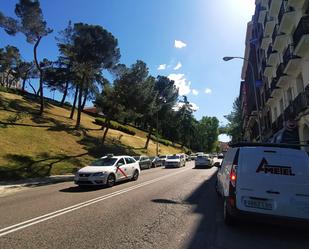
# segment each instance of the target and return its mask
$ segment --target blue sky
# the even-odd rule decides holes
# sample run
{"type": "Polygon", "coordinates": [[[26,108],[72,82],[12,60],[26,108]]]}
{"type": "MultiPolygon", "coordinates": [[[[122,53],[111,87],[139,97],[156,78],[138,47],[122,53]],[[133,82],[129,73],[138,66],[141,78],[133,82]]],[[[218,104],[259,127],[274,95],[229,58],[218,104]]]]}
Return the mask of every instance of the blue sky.
{"type": "MultiPolygon", "coordinates": [[[[57,59],[58,53],[55,38],[60,30],[64,29],[67,25],[69,20],[73,22],[82,22],[101,25],[112,33],[118,40],[121,53],[121,62],[130,65],[138,59],[144,60],[147,64],[152,75],[165,75],[177,81],[181,93],[185,93],[197,109],[195,115],[198,120],[203,116],[217,116],[222,124],[227,123],[223,116],[231,111],[233,101],[239,92],[240,74],[243,61],[222,62],[222,57],[226,55],[243,56],[244,52],[246,27],[247,23],[253,14],[254,8],[254,0],[90,0],[41,0],[41,6],[48,25],[54,32],[43,39],[39,47],[38,54],[40,58],[57,59]],[[159,71],[158,68],[166,68],[159,71]]],[[[17,46],[25,59],[32,60],[32,45],[28,44],[23,35],[9,36],[2,30],[0,30],[0,48],[10,44],[17,46]]],[[[14,11],[16,0],[0,0],[0,10],[6,15],[15,17],[14,11]]]]}

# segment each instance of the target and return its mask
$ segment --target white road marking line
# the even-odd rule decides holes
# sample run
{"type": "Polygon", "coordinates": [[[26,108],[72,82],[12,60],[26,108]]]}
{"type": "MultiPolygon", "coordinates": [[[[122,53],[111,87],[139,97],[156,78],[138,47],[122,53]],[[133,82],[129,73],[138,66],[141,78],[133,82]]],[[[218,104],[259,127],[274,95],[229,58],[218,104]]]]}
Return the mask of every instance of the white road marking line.
{"type": "Polygon", "coordinates": [[[107,194],[87,201],[58,210],[32,219],[21,222],[11,226],[0,229],[0,237],[4,236],[8,234],[12,233],[30,226],[40,223],[59,216],[88,206],[107,199],[117,196],[135,189],[141,188],[142,187],[159,181],[166,178],[182,173],[192,168],[188,168],[180,171],[151,180],[138,184],[134,186],[107,194]]]}

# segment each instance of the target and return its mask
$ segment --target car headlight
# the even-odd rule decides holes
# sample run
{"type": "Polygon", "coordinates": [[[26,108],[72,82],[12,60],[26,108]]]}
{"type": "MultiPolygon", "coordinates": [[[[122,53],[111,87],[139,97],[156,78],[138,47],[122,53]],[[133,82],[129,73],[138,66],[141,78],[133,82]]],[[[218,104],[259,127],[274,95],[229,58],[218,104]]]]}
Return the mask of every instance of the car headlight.
{"type": "Polygon", "coordinates": [[[106,173],[104,172],[96,172],[98,173],[93,173],[92,176],[102,176],[106,173]]]}

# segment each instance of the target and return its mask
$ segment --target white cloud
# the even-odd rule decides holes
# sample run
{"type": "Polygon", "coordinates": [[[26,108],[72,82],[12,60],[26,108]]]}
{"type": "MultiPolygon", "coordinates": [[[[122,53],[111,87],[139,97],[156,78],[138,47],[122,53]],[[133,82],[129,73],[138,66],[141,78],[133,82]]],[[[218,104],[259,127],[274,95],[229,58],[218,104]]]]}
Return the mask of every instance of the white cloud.
{"type": "Polygon", "coordinates": [[[191,82],[188,82],[184,74],[171,74],[167,76],[169,79],[174,81],[175,86],[177,87],[179,91],[179,95],[186,95],[190,93],[191,91],[191,87],[190,89],[191,82]]]}
{"type": "MultiPolygon", "coordinates": [[[[178,104],[177,102],[173,108],[176,112],[177,111],[185,104],[182,102],[178,102],[178,104]]],[[[195,111],[196,111],[200,108],[199,107],[197,104],[190,102],[192,110],[195,111]]]]}
{"type": "Polygon", "coordinates": [[[178,40],[175,40],[174,45],[175,48],[179,48],[179,49],[183,48],[187,46],[187,44],[182,41],[178,40]]]}
{"type": "Polygon", "coordinates": [[[176,70],[180,69],[182,66],[181,62],[176,63],[178,64],[172,69],[176,70]]]}
{"type": "Polygon", "coordinates": [[[196,96],[197,95],[199,94],[199,91],[195,89],[192,89],[192,94],[196,96]]]}
{"type": "Polygon", "coordinates": [[[191,102],[190,103],[192,106],[193,111],[197,111],[199,108],[200,107],[196,104],[191,102]]]}
{"type": "Polygon", "coordinates": [[[165,70],[166,68],[166,64],[160,64],[158,68],[156,69],[159,70],[165,70]]]}
{"type": "Polygon", "coordinates": [[[211,94],[212,92],[213,91],[209,88],[206,88],[205,91],[206,94],[211,94]]]}

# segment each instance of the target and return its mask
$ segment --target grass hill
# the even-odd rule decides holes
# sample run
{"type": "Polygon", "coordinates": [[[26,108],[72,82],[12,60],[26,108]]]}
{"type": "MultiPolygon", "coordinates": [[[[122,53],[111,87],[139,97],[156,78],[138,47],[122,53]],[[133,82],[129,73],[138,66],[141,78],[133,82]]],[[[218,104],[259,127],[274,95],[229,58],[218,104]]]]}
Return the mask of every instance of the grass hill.
{"type": "MultiPolygon", "coordinates": [[[[33,99],[12,93],[0,92],[0,180],[9,179],[16,179],[61,174],[72,173],[89,162],[107,153],[135,155],[144,154],[151,155],[155,155],[156,147],[155,142],[151,140],[147,151],[143,149],[146,139],[146,133],[128,125],[127,128],[135,132],[134,136],[117,130],[109,129],[107,140],[103,146],[101,140],[103,133],[100,126],[94,123],[94,117],[88,115],[84,113],[82,115],[81,130],[74,129],[75,121],[68,118],[70,113],[69,108],[62,108],[56,105],[46,102],[45,114],[41,117],[37,115],[39,108],[38,103],[33,99]]],[[[169,154],[181,152],[181,147],[167,146],[160,144],[159,149],[160,154],[169,154]]]]}

